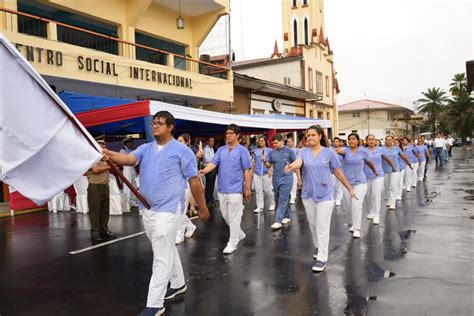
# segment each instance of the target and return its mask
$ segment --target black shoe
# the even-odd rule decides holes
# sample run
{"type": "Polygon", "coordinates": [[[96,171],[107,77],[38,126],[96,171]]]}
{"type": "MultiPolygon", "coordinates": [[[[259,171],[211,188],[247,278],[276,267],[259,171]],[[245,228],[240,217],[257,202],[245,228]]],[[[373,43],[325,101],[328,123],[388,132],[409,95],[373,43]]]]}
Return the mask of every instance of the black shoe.
{"type": "Polygon", "coordinates": [[[100,234],[91,234],[91,240],[95,242],[99,242],[104,240],[103,239],[100,234]]]}
{"type": "Polygon", "coordinates": [[[116,238],[117,236],[117,234],[115,234],[110,231],[105,231],[107,232],[101,232],[101,236],[107,238],[116,238]]]}

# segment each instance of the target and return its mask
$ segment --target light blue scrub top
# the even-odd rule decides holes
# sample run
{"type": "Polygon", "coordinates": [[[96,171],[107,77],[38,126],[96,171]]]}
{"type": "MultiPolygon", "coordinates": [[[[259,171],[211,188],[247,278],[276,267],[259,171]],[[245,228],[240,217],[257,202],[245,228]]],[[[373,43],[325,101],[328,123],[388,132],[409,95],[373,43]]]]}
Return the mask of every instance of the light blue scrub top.
{"type": "Polygon", "coordinates": [[[418,149],[413,146],[414,145],[409,145],[405,150],[405,152],[407,155],[409,159],[410,163],[415,164],[413,163],[418,163],[419,161],[415,153],[413,152],[417,152],[418,154],[418,149]]]}
{"type": "MultiPolygon", "coordinates": [[[[382,156],[386,156],[387,152],[384,147],[380,147],[376,146],[373,152],[368,148],[366,148],[367,152],[368,152],[370,161],[373,163],[378,174],[378,177],[382,177],[384,176],[384,172],[382,162],[384,160],[382,156]]],[[[367,164],[364,164],[364,171],[367,178],[368,179],[372,179],[376,178],[375,174],[374,173],[367,164]]]]}
{"type": "MultiPolygon", "coordinates": [[[[196,158],[191,149],[172,138],[160,151],[155,141],[141,145],[135,150],[131,154],[137,158],[140,169],[140,187],[139,191],[150,205],[152,211],[174,213],[179,209],[184,212],[185,191],[188,179],[197,176],[197,169],[196,158]]],[[[140,208],[144,208],[140,202],[140,208]]]]}
{"type": "MultiPolygon", "coordinates": [[[[399,156],[402,152],[400,148],[396,146],[392,146],[390,150],[386,147],[384,147],[386,152],[387,157],[391,159],[397,170],[398,173],[400,170],[399,156]]],[[[392,173],[393,171],[392,167],[384,160],[382,162],[384,173],[392,173]]]]}
{"type": "Polygon", "coordinates": [[[302,199],[311,199],[316,202],[327,201],[333,200],[334,187],[332,182],[331,175],[336,169],[342,167],[335,152],[331,149],[323,147],[322,149],[316,157],[314,156],[311,148],[303,148],[297,158],[303,160],[302,177],[303,184],[302,193],[302,199]]]}
{"type": "Polygon", "coordinates": [[[355,185],[367,183],[367,179],[364,171],[364,167],[365,161],[369,161],[369,156],[365,148],[359,147],[354,155],[349,147],[345,147],[345,153],[343,157],[342,164],[342,169],[347,179],[351,185],[355,185]]]}
{"type": "Polygon", "coordinates": [[[426,154],[427,148],[424,144],[422,145],[417,145],[416,148],[421,157],[421,161],[420,162],[426,161],[426,154]]]}
{"type": "MultiPolygon", "coordinates": [[[[262,149],[260,148],[254,150],[256,165],[255,170],[255,174],[260,175],[264,175],[268,174],[268,169],[262,161],[261,159],[262,153],[262,149]],[[262,169],[263,167],[263,171],[262,173],[262,169]]],[[[269,148],[265,148],[265,156],[267,160],[269,156],[272,150],[269,148]]]]}
{"type": "Polygon", "coordinates": [[[229,146],[227,145],[220,147],[216,153],[212,161],[213,165],[219,166],[217,186],[219,193],[231,194],[236,193],[243,193],[245,181],[244,171],[252,168],[251,158],[248,149],[239,144],[234,149],[229,152],[229,146]]]}

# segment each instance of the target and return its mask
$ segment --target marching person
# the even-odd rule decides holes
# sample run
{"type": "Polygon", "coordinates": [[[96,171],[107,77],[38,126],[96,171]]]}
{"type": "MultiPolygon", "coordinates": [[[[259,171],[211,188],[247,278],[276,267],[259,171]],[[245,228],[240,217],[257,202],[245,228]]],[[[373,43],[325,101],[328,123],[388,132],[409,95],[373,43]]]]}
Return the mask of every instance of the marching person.
{"type": "Polygon", "coordinates": [[[441,166],[443,165],[444,161],[444,154],[443,150],[446,146],[446,142],[444,138],[442,137],[441,132],[438,132],[436,137],[433,143],[434,152],[436,167],[441,166]]]}
{"type": "MultiPolygon", "coordinates": [[[[384,173],[385,193],[388,201],[387,205],[391,211],[396,209],[396,202],[399,192],[398,188],[399,184],[399,179],[402,173],[402,168],[400,163],[400,159],[404,159],[408,164],[409,162],[408,157],[402,152],[399,146],[395,146],[393,136],[390,135],[385,137],[385,148],[387,157],[391,159],[393,166],[388,163],[387,161],[383,160],[382,163],[384,173]]],[[[403,167],[403,176],[405,171],[403,167]]]]}
{"type": "Polygon", "coordinates": [[[134,166],[138,164],[140,168],[140,192],[151,207],[143,211],[143,221],[146,234],[151,243],[153,252],[153,270],[150,282],[146,307],[140,315],[159,315],[165,312],[164,300],[171,299],[180,294],[184,293],[187,289],[179,254],[175,245],[176,233],[178,224],[184,211],[184,206],[186,183],[188,183],[191,191],[199,205],[199,216],[201,220],[207,220],[209,216],[204,197],[202,184],[198,176],[196,158],[191,149],[172,138],[172,133],[175,127],[174,117],[168,111],[159,111],[153,116],[152,131],[155,141],[141,145],[131,153],[126,155],[107,150],[103,152],[113,161],[122,165],[134,166]]]}
{"type": "Polygon", "coordinates": [[[402,138],[402,149],[404,153],[408,156],[410,162],[411,168],[405,171],[405,175],[404,184],[407,192],[410,192],[412,188],[416,188],[417,182],[418,171],[419,161],[421,161],[421,156],[415,146],[410,144],[410,139],[406,136],[402,138]]]}
{"type": "MultiPolygon", "coordinates": [[[[334,197],[335,203],[336,206],[340,206],[343,198],[343,185],[337,178],[333,172],[332,178],[333,180],[333,184],[335,188],[335,193],[334,197]]],[[[337,148],[341,148],[344,145],[342,141],[339,137],[335,137],[333,140],[333,148],[335,152],[337,148]]],[[[337,157],[342,167],[342,161],[343,157],[341,155],[337,155],[337,157]]]]}
{"type": "Polygon", "coordinates": [[[289,224],[291,220],[289,213],[289,199],[293,182],[293,175],[285,173],[285,168],[287,164],[295,161],[296,157],[294,151],[284,145],[284,140],[281,134],[276,134],[272,137],[273,149],[268,157],[262,155],[261,159],[268,168],[273,167],[273,180],[272,182],[276,198],[278,201],[278,207],[275,216],[275,221],[271,226],[272,230],[277,230],[282,228],[282,224],[289,224]]]}
{"type": "MultiPolygon", "coordinates": [[[[87,177],[89,184],[87,190],[87,196],[89,211],[89,216],[91,228],[91,240],[97,242],[101,241],[105,238],[111,237],[112,238],[117,236],[109,231],[108,227],[110,203],[109,186],[108,184],[110,180],[110,167],[104,159],[102,159],[87,172],[87,177]]],[[[104,151],[106,148],[106,143],[104,139],[96,139],[97,142],[104,151]]]]}
{"type": "Polygon", "coordinates": [[[252,165],[249,150],[238,143],[241,135],[240,127],[235,124],[230,124],[226,129],[226,144],[218,149],[212,161],[204,169],[200,170],[199,174],[204,175],[219,167],[217,185],[220,209],[225,222],[229,225],[230,235],[227,245],[223,251],[224,254],[229,254],[234,252],[237,248],[239,242],[246,236],[241,227],[241,223],[243,212],[243,194],[247,202],[251,200],[251,181],[252,177],[251,172],[252,165]]]}
{"type": "MultiPolygon", "coordinates": [[[[175,244],[179,244],[183,242],[185,238],[191,238],[194,233],[197,227],[192,223],[187,214],[187,210],[191,199],[191,193],[189,183],[186,183],[185,198],[183,213],[179,222],[177,231],[175,244]]],[[[181,143],[189,147],[189,138],[190,140],[189,134],[185,133],[180,135],[177,140],[181,143]]],[[[196,162],[197,164],[197,159],[196,162]]]]}
{"type": "Polygon", "coordinates": [[[422,182],[424,179],[426,175],[426,165],[429,160],[431,160],[431,156],[427,147],[424,142],[424,138],[423,136],[419,136],[418,138],[418,142],[416,146],[417,149],[420,155],[421,160],[420,160],[418,169],[418,173],[417,175],[418,181],[422,182]]]}
{"type": "MultiPolygon", "coordinates": [[[[130,210],[130,207],[137,207],[137,201],[135,195],[133,194],[128,186],[124,185],[122,192],[124,196],[124,200],[123,204],[130,210]]],[[[137,175],[136,171],[135,166],[123,166],[123,174],[132,184],[137,189],[136,177],[137,175]]],[[[126,137],[123,141],[122,139],[123,147],[120,149],[120,153],[127,155],[133,151],[133,137],[126,137]]]]}
{"type": "MultiPolygon", "coordinates": [[[[290,204],[294,204],[296,201],[297,195],[298,181],[298,177],[296,172],[300,172],[298,168],[296,171],[292,173],[293,177],[293,182],[290,197],[290,204]]],[[[296,157],[298,156],[300,149],[296,147],[295,148],[295,143],[294,138],[290,137],[287,140],[287,147],[294,151],[296,157]]]]}
{"type": "Polygon", "coordinates": [[[382,194],[384,183],[384,175],[383,162],[388,163],[392,169],[392,172],[397,172],[397,169],[392,160],[388,157],[388,153],[384,147],[380,147],[376,145],[376,140],[374,134],[368,134],[366,140],[368,145],[367,150],[370,160],[374,165],[378,174],[377,176],[367,165],[364,165],[364,171],[367,178],[367,195],[366,193],[369,209],[369,213],[366,219],[372,219],[374,225],[378,225],[380,222],[380,214],[382,194]]]}
{"type": "Polygon", "coordinates": [[[332,149],[326,148],[327,144],[327,140],[322,128],[316,124],[307,129],[307,138],[309,147],[302,149],[295,161],[284,168],[287,174],[302,167],[302,175],[303,181],[302,194],[302,198],[313,241],[317,254],[313,255],[316,261],[311,269],[315,272],[320,272],[325,269],[328,258],[328,250],[331,218],[334,205],[334,199],[333,195],[334,189],[331,175],[332,171],[338,179],[347,189],[352,198],[358,199],[353,191],[351,186],[343,174],[337,155],[332,149]]]}
{"type": "Polygon", "coordinates": [[[255,174],[253,178],[255,190],[257,207],[254,211],[254,213],[259,213],[263,211],[264,207],[264,199],[266,194],[270,202],[269,211],[275,211],[275,206],[274,195],[272,185],[272,168],[268,168],[262,161],[262,155],[267,156],[271,153],[271,149],[267,147],[267,142],[266,137],[262,135],[257,140],[258,148],[254,150],[255,159],[253,161],[252,173],[255,174]]]}
{"type": "Polygon", "coordinates": [[[404,185],[406,169],[407,165],[411,170],[413,168],[412,167],[407,155],[403,152],[402,144],[401,143],[401,139],[398,139],[394,140],[394,146],[399,147],[403,155],[399,155],[398,160],[399,158],[400,172],[397,188],[397,196],[396,200],[401,202],[403,195],[404,185]]]}
{"type": "Polygon", "coordinates": [[[367,164],[372,170],[376,177],[378,177],[378,173],[373,163],[370,161],[368,151],[362,146],[360,146],[360,136],[356,133],[351,133],[348,137],[348,141],[349,147],[343,148],[338,148],[335,152],[343,156],[342,165],[342,169],[358,199],[354,198],[347,189],[343,191],[344,206],[351,210],[352,220],[352,225],[349,231],[353,233],[353,238],[360,238],[361,234],[360,234],[362,215],[362,204],[367,191],[367,179],[364,170],[364,165],[367,164]]]}

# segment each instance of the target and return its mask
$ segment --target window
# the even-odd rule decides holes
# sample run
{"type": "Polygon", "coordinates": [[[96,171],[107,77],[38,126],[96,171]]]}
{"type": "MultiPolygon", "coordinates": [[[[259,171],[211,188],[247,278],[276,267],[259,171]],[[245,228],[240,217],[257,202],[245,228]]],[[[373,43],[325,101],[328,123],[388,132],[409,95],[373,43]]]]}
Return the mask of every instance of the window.
{"type": "Polygon", "coordinates": [[[308,0],[303,0],[303,6],[308,6],[308,0]]]}
{"type": "Polygon", "coordinates": [[[386,130],[386,135],[390,135],[393,133],[389,130],[386,130]]]}
{"type": "Polygon", "coordinates": [[[322,77],[322,73],[318,72],[316,72],[316,93],[319,94],[323,94],[323,86],[322,77]]]}
{"type": "Polygon", "coordinates": [[[304,20],[304,40],[306,45],[309,45],[309,25],[308,20],[306,17],[304,20]]]}
{"type": "Polygon", "coordinates": [[[253,114],[265,114],[265,110],[257,109],[253,109],[253,114]]]}
{"type": "Polygon", "coordinates": [[[313,92],[313,73],[312,68],[308,68],[308,85],[309,91],[313,92]]]}
{"type": "Polygon", "coordinates": [[[310,118],[314,118],[314,110],[310,109],[309,112],[309,116],[310,118]]]}
{"type": "Polygon", "coordinates": [[[293,45],[294,47],[298,46],[298,28],[296,18],[293,22],[293,39],[294,45],[293,45]]]}
{"type": "Polygon", "coordinates": [[[326,92],[326,96],[328,97],[330,96],[330,92],[329,77],[327,76],[325,76],[326,92]]]}
{"type": "Polygon", "coordinates": [[[291,81],[290,77],[284,77],[284,84],[289,86],[290,84],[291,86],[291,81]]]}
{"type": "Polygon", "coordinates": [[[357,115],[357,117],[360,117],[360,112],[358,112],[357,115]]]}
{"type": "MultiPolygon", "coordinates": [[[[118,36],[117,26],[109,24],[81,15],[72,12],[64,11],[48,5],[36,1],[18,0],[18,11],[45,18],[87,30],[104,35],[117,38],[118,36]]],[[[113,54],[118,55],[118,42],[110,39],[59,25],[57,25],[57,40],[65,43],[97,50],[113,54]]],[[[47,37],[47,22],[42,21],[26,17],[18,16],[18,32],[43,37],[47,37]]]]}
{"type": "Polygon", "coordinates": [[[292,0],[292,5],[293,7],[297,7],[297,0],[292,0]]]}
{"type": "Polygon", "coordinates": [[[356,117],[360,117],[360,113],[358,112],[356,113],[355,111],[353,114],[352,112],[352,117],[355,118],[356,117]]]}
{"type": "Polygon", "coordinates": [[[331,119],[330,112],[327,112],[326,115],[326,119],[329,120],[331,119]]]}
{"type": "Polygon", "coordinates": [[[318,111],[318,117],[316,118],[320,119],[323,119],[323,112],[322,111],[318,111]]]}
{"type": "MultiPolygon", "coordinates": [[[[160,39],[152,37],[142,33],[135,32],[135,42],[142,45],[166,51],[176,54],[184,56],[185,54],[185,47],[183,46],[160,39]]],[[[136,59],[146,61],[157,64],[167,65],[168,61],[168,54],[162,53],[139,47],[136,47],[136,59]]],[[[186,60],[182,59],[178,57],[174,57],[174,66],[179,69],[186,70],[186,60]]]]}

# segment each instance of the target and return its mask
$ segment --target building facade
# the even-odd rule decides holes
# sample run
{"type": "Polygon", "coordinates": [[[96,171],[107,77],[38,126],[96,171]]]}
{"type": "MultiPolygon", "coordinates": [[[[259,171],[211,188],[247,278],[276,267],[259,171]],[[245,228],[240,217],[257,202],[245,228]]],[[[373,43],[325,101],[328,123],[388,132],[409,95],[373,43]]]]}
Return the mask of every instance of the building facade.
{"type": "MultiPolygon", "coordinates": [[[[232,62],[231,67],[235,76],[240,75],[234,81],[234,103],[228,106],[227,110],[231,112],[251,114],[272,114],[277,113],[294,116],[299,116],[332,121],[332,128],[327,131],[330,136],[334,136],[337,132],[337,120],[336,97],[339,90],[333,64],[333,53],[329,46],[329,42],[324,33],[324,13],[322,1],[293,1],[283,0],[282,5],[282,15],[284,45],[282,54],[275,40],[274,52],[265,58],[232,62]],[[295,37],[292,30],[296,30],[295,37]],[[280,105],[275,108],[275,103],[280,105]],[[310,28],[311,34],[307,33],[310,28]],[[296,29],[294,27],[296,20],[296,29]]],[[[210,106],[210,110],[217,110],[218,106],[210,106]]]]}
{"type": "Polygon", "coordinates": [[[173,1],[167,0],[82,1],[54,0],[37,1],[17,0],[0,0],[0,30],[13,43],[49,84],[55,87],[57,91],[66,90],[88,94],[136,99],[151,99],[189,106],[196,106],[233,101],[233,83],[232,72],[227,68],[199,60],[199,47],[220,16],[229,14],[229,0],[204,0],[197,2],[190,0],[173,1]]]}
{"type": "Polygon", "coordinates": [[[339,137],[345,140],[350,133],[358,133],[361,138],[366,136],[371,133],[378,139],[383,139],[388,135],[392,135],[396,137],[403,136],[416,137],[419,132],[419,125],[418,120],[423,118],[420,116],[415,116],[413,111],[402,106],[393,104],[365,99],[367,100],[359,100],[338,106],[339,112],[339,137]]]}

